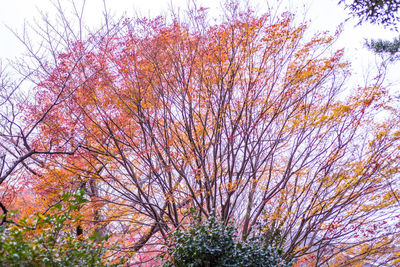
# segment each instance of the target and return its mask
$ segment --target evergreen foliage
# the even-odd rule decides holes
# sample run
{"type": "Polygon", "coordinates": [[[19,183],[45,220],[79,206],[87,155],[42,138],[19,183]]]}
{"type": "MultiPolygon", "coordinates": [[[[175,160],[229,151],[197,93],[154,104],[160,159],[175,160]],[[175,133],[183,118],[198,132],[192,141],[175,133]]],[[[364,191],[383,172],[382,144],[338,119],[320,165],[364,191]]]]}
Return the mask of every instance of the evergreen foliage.
{"type": "Polygon", "coordinates": [[[392,56],[396,54],[400,51],[400,39],[396,37],[393,41],[378,39],[379,40],[374,40],[366,41],[366,45],[368,48],[376,53],[386,53],[391,55],[392,56]]]}
{"type": "Polygon", "coordinates": [[[365,21],[391,27],[396,27],[396,23],[399,22],[400,18],[398,12],[400,8],[400,0],[351,0],[350,2],[345,0],[340,0],[339,3],[343,3],[350,12],[351,15],[356,16],[360,19],[359,24],[363,23],[365,21]]]}
{"type": "Polygon", "coordinates": [[[283,249],[267,245],[268,241],[262,235],[251,237],[244,241],[238,239],[235,227],[230,224],[226,225],[215,216],[210,216],[206,221],[199,223],[192,223],[187,230],[179,230],[172,234],[169,245],[167,247],[167,253],[161,257],[166,258],[164,267],[182,267],[186,266],[199,267],[216,266],[214,267],[231,266],[277,266],[282,267],[291,266],[292,263],[282,258],[283,249]]]}

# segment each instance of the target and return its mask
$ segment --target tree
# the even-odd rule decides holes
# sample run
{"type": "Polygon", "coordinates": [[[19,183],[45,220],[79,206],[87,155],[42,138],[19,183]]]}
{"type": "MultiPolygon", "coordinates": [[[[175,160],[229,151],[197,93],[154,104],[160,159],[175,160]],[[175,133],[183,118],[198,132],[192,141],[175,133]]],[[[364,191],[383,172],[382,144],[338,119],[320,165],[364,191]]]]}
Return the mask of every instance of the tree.
{"type": "Polygon", "coordinates": [[[372,23],[383,24],[381,25],[396,27],[396,25],[399,21],[400,17],[399,18],[398,12],[400,8],[400,3],[396,0],[351,0],[353,1],[340,0],[338,4],[343,3],[345,7],[349,9],[351,15],[359,17],[359,25],[366,21],[372,23]]]}
{"type": "MultiPolygon", "coordinates": [[[[351,1],[351,3],[347,3],[348,1],[342,0],[338,3],[343,3],[346,8],[350,9],[350,14],[354,16],[359,17],[359,25],[366,21],[375,24],[379,24],[385,27],[389,26],[393,29],[397,29],[397,24],[400,18],[398,14],[400,7],[400,2],[396,0],[359,0],[351,1]]],[[[399,44],[399,40],[395,38],[393,41],[385,40],[375,40],[373,39],[366,42],[366,46],[371,50],[378,54],[386,53],[392,56],[398,53],[400,48],[399,44]]]]}
{"type": "MultiPolygon", "coordinates": [[[[56,200],[49,196],[48,202],[38,199],[38,195],[31,191],[31,186],[37,182],[32,181],[32,177],[43,177],[38,170],[47,163],[40,159],[39,155],[73,155],[81,144],[68,145],[68,142],[57,147],[53,146],[53,140],[49,139],[45,141],[47,150],[39,150],[35,149],[38,134],[46,118],[51,115],[53,108],[64,100],[60,98],[66,86],[70,81],[71,75],[64,73],[66,76],[58,80],[59,90],[58,95],[49,102],[47,108],[41,113],[36,114],[36,120],[25,121],[27,110],[31,101],[30,97],[41,78],[39,77],[47,77],[54,67],[53,63],[57,61],[59,50],[71,49],[71,45],[78,42],[89,35],[90,31],[85,26],[83,20],[85,2],[81,7],[71,0],[72,17],[67,17],[68,9],[59,2],[54,1],[52,4],[55,9],[57,23],[53,23],[47,14],[41,14],[41,23],[37,22],[33,26],[29,24],[24,25],[23,34],[19,35],[17,32],[13,32],[26,49],[24,56],[19,60],[7,62],[7,68],[0,67],[0,156],[0,208],[3,214],[1,224],[12,223],[12,219],[7,215],[10,209],[19,209],[18,217],[27,216],[41,209],[47,209],[51,204],[60,200],[60,195],[56,200]],[[37,43],[33,42],[36,38],[28,34],[33,32],[37,34],[42,42],[37,43]]],[[[109,34],[112,35],[113,27],[108,25],[108,14],[105,10],[104,15],[105,22],[95,33],[98,38],[109,34]]],[[[64,186],[63,190],[74,191],[76,187],[68,187],[64,186]]],[[[78,57],[71,70],[73,71],[81,58],[78,57]]]]}
{"type": "Polygon", "coordinates": [[[71,42],[60,51],[55,52],[54,63],[36,77],[35,99],[24,112],[28,128],[40,120],[32,147],[36,151],[59,151],[63,153],[42,153],[34,158],[43,163],[35,167],[29,188],[48,205],[59,199],[63,191],[84,187],[92,203],[85,216],[102,233],[112,232],[124,236],[126,251],[136,255],[132,262],[145,252],[157,254],[171,231],[186,227],[192,209],[205,219],[214,211],[226,225],[233,221],[244,240],[253,234],[258,224],[266,225],[262,230],[268,234],[281,233],[277,245],[284,249],[283,259],[293,258],[316,265],[333,262],[344,264],[377,259],[390,262],[395,258],[394,240],[398,239],[398,229],[375,229],[396,206],[398,197],[395,185],[398,168],[399,116],[391,106],[379,75],[368,85],[354,89],[348,95],[342,94],[349,72],[342,58],[343,51],[328,52],[336,37],[322,34],[305,41],[306,25],[293,26],[293,15],[285,13],[275,21],[268,15],[257,15],[250,10],[242,11],[234,4],[229,4],[220,22],[210,25],[205,9],[191,10],[186,17],[127,20],[112,27],[116,30],[71,42]],[[76,149],[72,156],[63,152],[76,149]]]}
{"type": "Polygon", "coordinates": [[[379,39],[377,40],[371,39],[373,40],[367,40],[366,43],[367,48],[378,54],[387,54],[392,57],[390,58],[393,60],[397,59],[398,52],[400,51],[400,42],[398,38],[394,38],[392,41],[379,39]]]}
{"type": "Polygon", "coordinates": [[[32,137],[43,120],[51,111],[57,102],[52,103],[42,114],[38,114],[37,121],[32,121],[32,125],[26,126],[22,120],[23,115],[22,113],[27,100],[21,94],[21,85],[29,78],[29,74],[24,75],[20,81],[16,82],[12,82],[4,70],[0,69],[0,76],[1,81],[0,88],[0,96],[1,100],[0,105],[0,162],[0,207],[3,215],[0,225],[7,223],[7,218],[8,210],[7,205],[11,203],[15,195],[15,192],[24,187],[25,181],[20,177],[23,169],[35,175],[39,175],[30,166],[35,155],[41,155],[45,154],[50,155],[62,154],[69,155],[75,153],[76,149],[55,151],[51,148],[44,150],[35,150],[32,146],[32,137]]]}

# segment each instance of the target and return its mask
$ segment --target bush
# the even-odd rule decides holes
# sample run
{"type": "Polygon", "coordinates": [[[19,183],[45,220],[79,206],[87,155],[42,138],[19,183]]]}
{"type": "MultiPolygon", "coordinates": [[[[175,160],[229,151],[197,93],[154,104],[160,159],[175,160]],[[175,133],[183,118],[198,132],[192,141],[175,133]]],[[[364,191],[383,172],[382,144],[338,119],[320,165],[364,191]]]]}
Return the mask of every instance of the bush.
{"type": "Polygon", "coordinates": [[[202,223],[191,223],[189,229],[185,230],[178,230],[172,234],[166,248],[166,253],[162,255],[165,267],[170,267],[174,266],[179,267],[190,266],[194,267],[219,266],[276,266],[283,267],[292,265],[290,261],[285,261],[282,257],[282,249],[266,245],[267,243],[263,236],[255,236],[245,241],[238,240],[236,228],[232,224],[226,225],[214,216],[212,216],[202,223]]]}
{"type": "Polygon", "coordinates": [[[17,223],[9,223],[5,225],[0,225],[0,266],[105,266],[109,266],[111,262],[102,258],[105,251],[104,244],[109,237],[107,236],[100,236],[95,232],[87,237],[77,237],[67,229],[67,224],[76,221],[80,217],[75,215],[83,206],[86,201],[83,196],[83,191],[73,195],[67,193],[63,197],[64,201],[53,206],[45,215],[38,213],[28,218],[23,218],[17,223]]]}

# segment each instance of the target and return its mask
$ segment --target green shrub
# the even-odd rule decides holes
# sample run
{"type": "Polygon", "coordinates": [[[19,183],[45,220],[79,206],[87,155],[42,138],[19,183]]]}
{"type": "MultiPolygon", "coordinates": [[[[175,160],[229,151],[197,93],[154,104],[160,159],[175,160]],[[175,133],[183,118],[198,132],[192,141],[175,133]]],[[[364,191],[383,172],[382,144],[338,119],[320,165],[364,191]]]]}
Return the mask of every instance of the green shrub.
{"type": "Polygon", "coordinates": [[[87,237],[76,238],[75,233],[68,231],[66,223],[74,222],[80,216],[73,215],[82,208],[86,201],[83,196],[83,191],[76,194],[65,194],[62,202],[54,205],[45,215],[38,213],[28,218],[24,218],[15,224],[8,223],[4,225],[0,225],[0,266],[19,266],[17,267],[29,266],[109,266],[111,261],[102,259],[105,251],[104,244],[110,236],[100,236],[95,232],[87,237]]]}
{"type": "Polygon", "coordinates": [[[292,266],[291,262],[286,261],[281,257],[282,253],[282,249],[266,245],[267,243],[263,236],[255,236],[245,241],[238,240],[236,228],[232,225],[224,225],[216,216],[212,216],[202,223],[192,223],[187,230],[180,230],[173,233],[166,247],[166,253],[161,256],[164,261],[164,266],[169,267],[175,266],[178,267],[184,267],[189,266],[193,267],[220,266],[277,266],[281,267],[292,266]]]}

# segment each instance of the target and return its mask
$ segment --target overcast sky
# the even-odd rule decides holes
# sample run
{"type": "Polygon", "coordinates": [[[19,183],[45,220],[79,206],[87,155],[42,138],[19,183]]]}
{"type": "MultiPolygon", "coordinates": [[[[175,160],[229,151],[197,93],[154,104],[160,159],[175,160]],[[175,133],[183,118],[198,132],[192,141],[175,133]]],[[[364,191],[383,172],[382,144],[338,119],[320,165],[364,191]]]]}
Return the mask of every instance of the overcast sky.
{"type": "MultiPolygon", "coordinates": [[[[3,0],[1,4],[0,13],[0,59],[14,58],[23,52],[23,47],[6,26],[10,27],[19,32],[23,30],[24,21],[32,23],[34,18],[40,18],[40,12],[49,13],[50,16],[54,10],[52,9],[50,0],[3,0]]],[[[386,30],[381,26],[370,25],[366,24],[362,26],[355,27],[355,20],[350,19],[344,25],[344,30],[340,38],[335,47],[339,48],[344,47],[347,58],[349,58],[353,64],[353,71],[359,78],[368,74],[370,70],[376,62],[376,57],[370,52],[363,48],[364,38],[390,38],[397,35],[397,33],[386,30]]],[[[338,0],[282,0],[280,4],[280,10],[287,10],[296,14],[299,20],[303,20],[310,21],[310,32],[326,31],[327,30],[334,32],[339,24],[343,23],[348,17],[342,6],[337,5],[338,0]]],[[[106,0],[107,7],[117,16],[124,14],[129,17],[137,13],[146,16],[154,16],[167,11],[171,4],[176,7],[186,7],[187,0],[106,0]]],[[[86,22],[90,24],[97,25],[101,23],[103,8],[103,0],[87,0],[85,10],[86,22]]],[[[199,6],[211,7],[211,11],[216,9],[220,5],[216,0],[195,0],[199,6]]],[[[388,82],[392,84],[398,83],[397,73],[393,70],[396,68],[392,66],[388,82]]],[[[266,8],[267,0],[263,0],[254,1],[250,0],[250,3],[257,3],[261,12],[266,8]]],[[[275,4],[280,1],[274,0],[269,0],[269,3],[275,4]]],[[[84,1],[82,0],[75,1],[79,6],[84,1]]],[[[62,0],[63,5],[68,0],[62,0]]]]}

